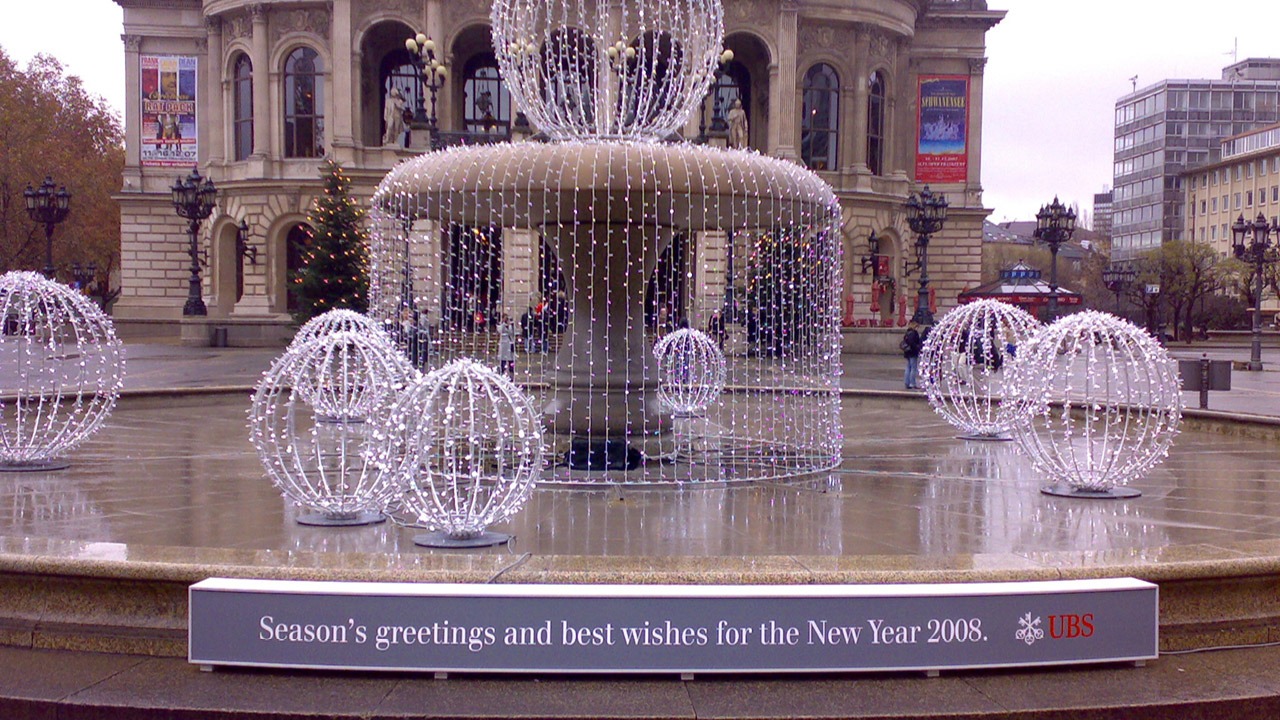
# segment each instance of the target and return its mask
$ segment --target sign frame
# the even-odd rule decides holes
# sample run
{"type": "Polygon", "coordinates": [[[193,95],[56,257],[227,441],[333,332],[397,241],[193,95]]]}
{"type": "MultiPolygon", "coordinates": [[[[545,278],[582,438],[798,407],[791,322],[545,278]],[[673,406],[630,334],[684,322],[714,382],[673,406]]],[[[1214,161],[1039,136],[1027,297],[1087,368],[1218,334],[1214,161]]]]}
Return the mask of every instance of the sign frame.
{"type": "Polygon", "coordinates": [[[266,580],[211,578],[189,587],[188,661],[205,669],[221,666],[363,671],[530,674],[674,674],[940,671],[1118,662],[1142,664],[1158,657],[1158,586],[1132,578],[984,583],[837,585],[601,585],[398,583],[266,580]],[[939,617],[954,635],[970,633],[968,648],[981,648],[974,628],[1002,627],[996,643],[1001,654],[969,661],[948,646],[923,641],[939,617]],[[533,619],[529,625],[507,626],[478,641],[480,648],[439,640],[439,625],[477,629],[467,618],[533,619]],[[644,632],[666,632],[667,646],[654,649],[643,643],[613,643],[612,623],[606,648],[600,616],[607,610],[633,625],[618,625],[619,638],[646,617],[644,632]],[[308,648],[300,618],[319,618],[315,627],[327,627],[332,639],[339,624],[352,623],[341,641],[308,648]],[[527,629],[562,639],[535,647],[497,643],[494,636],[527,629]],[[733,616],[749,638],[737,647],[724,641],[723,617],[733,616]],[[364,624],[366,619],[391,616],[411,607],[433,610],[392,625],[364,624]],[[750,640],[752,624],[766,615],[774,625],[759,624],[760,637],[808,639],[786,645],[750,640]],[[928,622],[886,625],[891,616],[918,612],[929,608],[928,622]],[[1102,640],[1092,642],[1096,626],[1122,637],[1119,649],[1109,652],[1102,640]],[[821,639],[830,626],[801,618],[823,614],[844,634],[821,639]],[[406,633],[407,647],[395,642],[381,648],[386,629],[406,633]],[[358,656],[358,662],[326,657],[329,651],[358,656]],[[1034,656],[1021,648],[1050,638],[1034,656]],[[424,624],[435,617],[436,640],[424,624]],[[756,657],[781,657],[780,662],[755,662],[756,657]],[[1077,635],[1065,638],[1068,617],[1077,635]],[[673,629],[671,617],[690,624],[673,629]],[[978,617],[974,608],[1001,616],[978,617]],[[831,619],[845,611],[845,626],[831,619]],[[1077,641],[1063,651],[1066,640],[1077,641]]]}

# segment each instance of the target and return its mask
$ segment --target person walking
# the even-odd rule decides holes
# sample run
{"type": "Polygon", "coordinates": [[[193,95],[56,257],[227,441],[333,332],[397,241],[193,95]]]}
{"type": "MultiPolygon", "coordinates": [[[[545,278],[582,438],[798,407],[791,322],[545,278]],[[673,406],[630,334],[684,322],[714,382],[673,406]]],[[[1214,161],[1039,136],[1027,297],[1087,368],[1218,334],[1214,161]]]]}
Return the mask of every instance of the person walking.
{"type": "Polygon", "coordinates": [[[922,345],[922,339],[917,322],[913,320],[908,324],[908,328],[900,343],[900,348],[906,361],[904,377],[904,385],[906,389],[918,389],[917,379],[918,361],[922,345]]]}

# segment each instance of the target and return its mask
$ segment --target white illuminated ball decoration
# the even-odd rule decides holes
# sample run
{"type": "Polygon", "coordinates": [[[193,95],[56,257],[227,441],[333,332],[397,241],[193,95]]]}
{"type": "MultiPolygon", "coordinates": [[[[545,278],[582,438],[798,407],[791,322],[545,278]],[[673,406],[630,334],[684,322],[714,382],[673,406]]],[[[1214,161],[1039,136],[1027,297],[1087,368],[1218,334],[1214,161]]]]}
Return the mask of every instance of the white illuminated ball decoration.
{"type": "Polygon", "coordinates": [[[543,465],[543,441],[540,415],[523,392],[506,378],[480,363],[461,358],[424,376],[401,396],[380,426],[388,432],[381,444],[382,460],[392,475],[402,479],[403,511],[414,522],[436,532],[413,538],[416,544],[435,547],[477,547],[508,542],[508,535],[485,530],[488,526],[505,521],[523,507],[531,495],[543,465]]]}
{"type": "Polygon", "coordinates": [[[695,415],[702,412],[719,398],[723,391],[726,377],[725,358],[715,341],[704,332],[690,328],[682,328],[666,335],[657,344],[654,351],[662,378],[659,387],[659,398],[678,415],[695,415]]]}
{"type": "Polygon", "coordinates": [[[1022,404],[1023,421],[1015,427],[1015,437],[1035,466],[1050,482],[1043,492],[1074,497],[1134,497],[1141,492],[1126,485],[1143,476],[1165,458],[1179,427],[1183,403],[1176,363],[1148,333],[1123,319],[1098,311],[1085,311],[1062,318],[1034,335],[1020,350],[1012,368],[1016,400],[1022,404]]]}
{"type": "Polygon", "coordinates": [[[972,439],[1009,439],[1005,435],[1016,423],[1020,404],[1004,401],[1010,393],[1010,365],[1021,347],[1040,326],[1034,317],[1013,305],[992,299],[983,299],[952,309],[934,325],[921,351],[920,362],[921,384],[930,403],[941,416],[972,439]]]}
{"type": "Polygon", "coordinates": [[[61,459],[100,428],[116,404],[124,377],[124,347],[115,335],[112,321],[86,295],[34,272],[15,271],[0,276],[0,471],[51,470],[68,466],[61,459]]]}
{"type": "Polygon", "coordinates": [[[389,343],[393,342],[385,332],[378,321],[362,313],[349,309],[339,308],[330,310],[307,321],[296,333],[289,345],[301,345],[318,337],[340,332],[351,332],[364,333],[385,339],[389,343]]]}
{"type": "Polygon", "coordinates": [[[374,460],[373,443],[378,440],[370,418],[384,411],[418,375],[391,344],[374,335],[344,331],[318,336],[300,345],[290,346],[267,371],[255,389],[249,414],[250,437],[268,476],[285,498],[311,512],[298,517],[298,523],[313,525],[357,525],[383,521],[385,512],[397,499],[399,485],[395,477],[387,474],[374,460]]]}

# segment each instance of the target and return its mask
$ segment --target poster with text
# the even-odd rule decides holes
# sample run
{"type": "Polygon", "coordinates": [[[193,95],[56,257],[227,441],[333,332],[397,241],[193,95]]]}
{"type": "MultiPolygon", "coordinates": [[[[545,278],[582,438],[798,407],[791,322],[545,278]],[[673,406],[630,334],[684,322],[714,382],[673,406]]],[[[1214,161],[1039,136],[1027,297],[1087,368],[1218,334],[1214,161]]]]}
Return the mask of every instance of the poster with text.
{"type": "Polygon", "coordinates": [[[918,96],[918,127],[915,178],[918,182],[965,182],[967,175],[968,98],[969,80],[967,76],[939,75],[919,77],[918,96]]]}
{"type": "Polygon", "coordinates": [[[140,133],[140,163],[145,166],[192,166],[197,162],[198,138],[196,113],[197,93],[197,58],[185,56],[141,55],[140,59],[142,110],[140,133]]]}

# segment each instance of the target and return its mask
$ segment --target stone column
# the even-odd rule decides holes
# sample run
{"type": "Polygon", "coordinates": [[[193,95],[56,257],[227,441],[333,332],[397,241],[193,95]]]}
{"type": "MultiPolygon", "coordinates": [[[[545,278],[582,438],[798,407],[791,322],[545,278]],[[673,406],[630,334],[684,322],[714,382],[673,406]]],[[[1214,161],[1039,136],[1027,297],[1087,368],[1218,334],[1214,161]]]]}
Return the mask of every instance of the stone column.
{"type": "Polygon", "coordinates": [[[504,228],[502,235],[503,258],[502,267],[503,271],[502,310],[511,316],[513,320],[518,320],[522,312],[529,306],[531,297],[537,289],[537,279],[540,260],[539,245],[539,234],[535,231],[527,229],[504,228]]]}
{"type": "Polygon", "coordinates": [[[723,231],[694,232],[692,236],[694,244],[694,272],[692,292],[693,297],[692,308],[689,319],[692,326],[700,329],[705,328],[712,314],[724,306],[727,283],[727,259],[728,249],[727,234],[723,231]]]}
{"type": "Polygon", "coordinates": [[[140,157],[141,113],[140,64],[140,52],[141,36],[125,34],[120,36],[125,48],[125,81],[126,89],[124,113],[125,119],[125,127],[128,131],[126,138],[126,153],[124,175],[124,191],[142,192],[140,157]]]}
{"type": "Polygon", "coordinates": [[[968,59],[970,77],[968,119],[966,127],[968,135],[967,140],[967,181],[970,190],[976,191],[980,189],[981,130],[982,126],[982,106],[984,70],[987,59],[983,57],[968,59]]]}
{"type": "Polygon", "coordinates": [[[777,108],[779,122],[774,123],[771,115],[771,135],[776,124],[778,127],[778,141],[773,154],[783,159],[798,160],[796,147],[798,114],[797,105],[797,32],[799,9],[799,0],[782,0],[778,22],[778,45],[777,82],[773,77],[771,67],[771,95],[777,108]]]}
{"type": "Polygon", "coordinates": [[[913,111],[916,100],[918,69],[912,65],[906,43],[899,43],[895,64],[897,70],[894,89],[887,94],[885,113],[885,145],[887,149],[885,173],[898,180],[905,180],[914,175],[915,152],[916,148],[915,141],[918,131],[913,111]]]}
{"type": "Polygon", "coordinates": [[[227,124],[227,118],[223,72],[223,39],[221,19],[216,17],[205,17],[205,24],[207,35],[207,53],[204,71],[206,80],[205,87],[206,98],[203,109],[200,115],[203,119],[205,136],[208,142],[204,143],[206,159],[212,164],[222,164],[225,159],[225,128],[227,124]]]}
{"type": "Polygon", "coordinates": [[[270,67],[267,8],[262,4],[255,4],[248,7],[252,20],[251,59],[253,67],[253,135],[254,144],[252,157],[261,159],[268,157],[271,142],[272,110],[270,100],[270,78],[272,74],[270,67]]]}
{"type": "Polygon", "coordinates": [[[870,66],[869,53],[870,40],[869,29],[864,26],[858,25],[854,49],[854,74],[851,91],[847,93],[853,106],[852,113],[845,112],[846,117],[852,117],[853,121],[849,130],[845,133],[847,146],[851,150],[845,154],[849,161],[844,172],[861,175],[869,173],[867,158],[867,137],[869,125],[868,110],[869,84],[872,70],[870,66]]]}
{"type": "Polygon", "coordinates": [[[352,38],[352,19],[351,0],[333,0],[331,15],[330,48],[332,55],[332,81],[326,89],[332,109],[333,117],[331,133],[331,146],[338,160],[349,163],[354,161],[353,149],[355,145],[353,115],[359,111],[358,83],[352,81],[356,76],[351,46],[352,38]]]}

